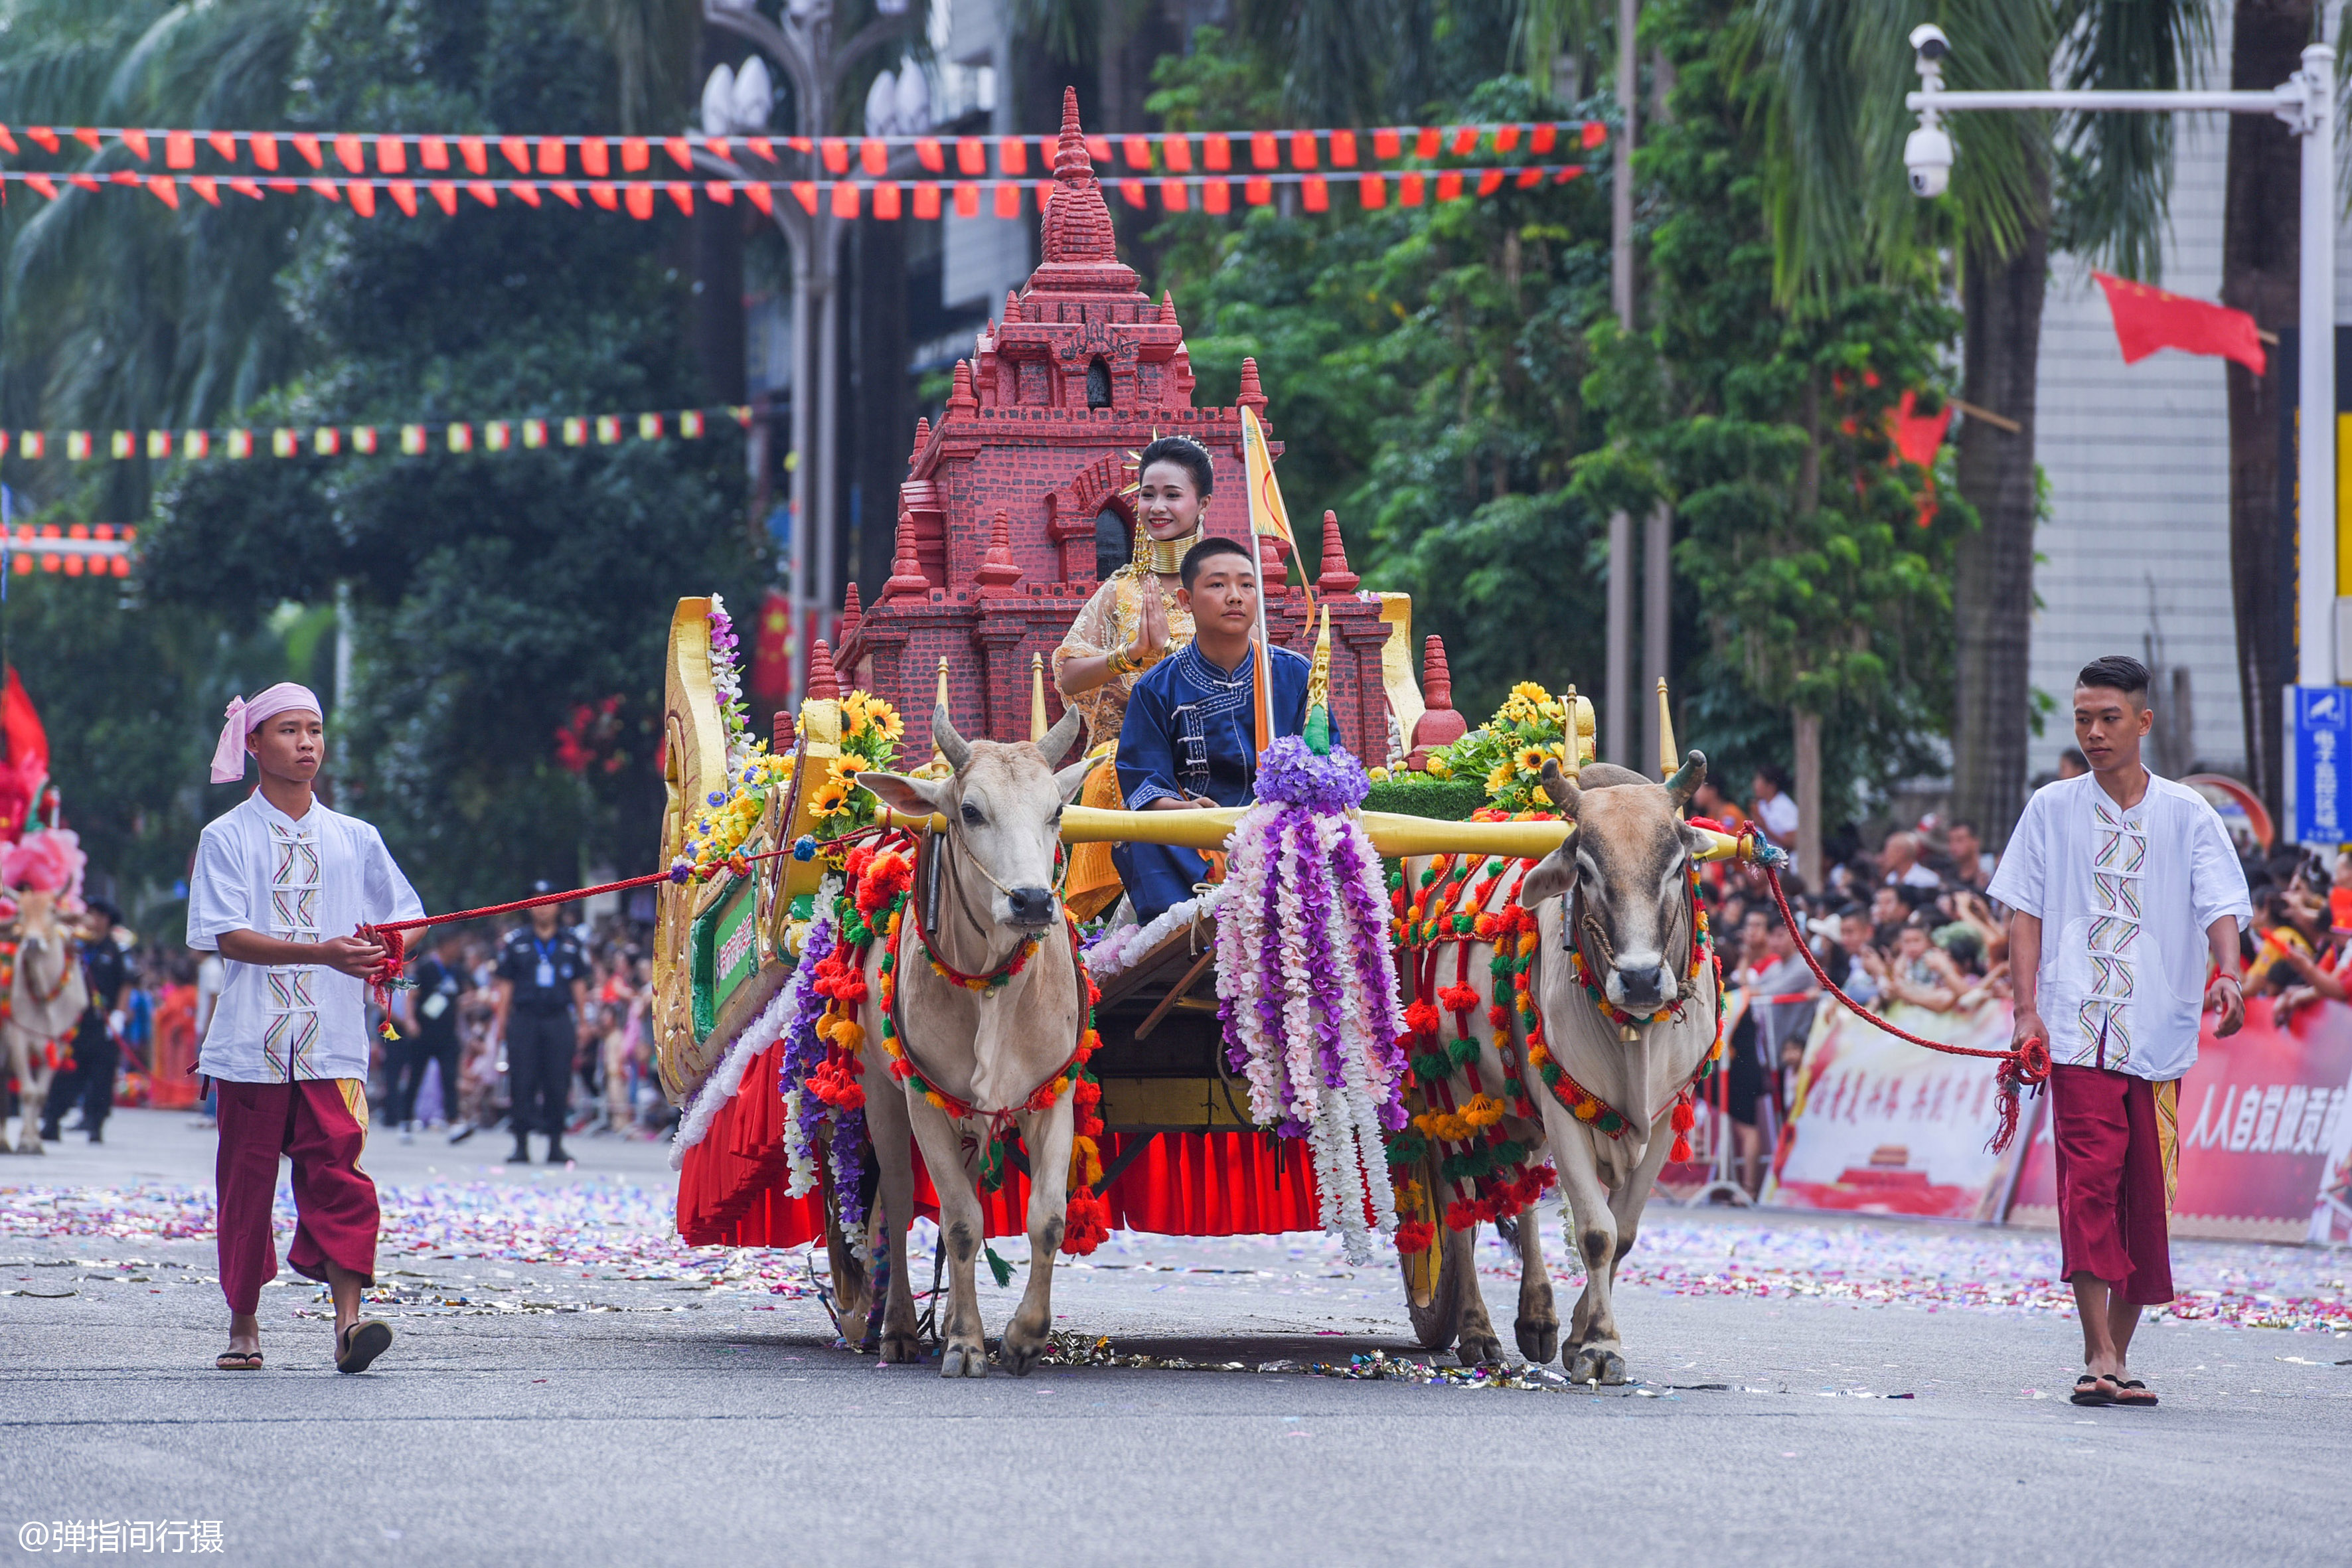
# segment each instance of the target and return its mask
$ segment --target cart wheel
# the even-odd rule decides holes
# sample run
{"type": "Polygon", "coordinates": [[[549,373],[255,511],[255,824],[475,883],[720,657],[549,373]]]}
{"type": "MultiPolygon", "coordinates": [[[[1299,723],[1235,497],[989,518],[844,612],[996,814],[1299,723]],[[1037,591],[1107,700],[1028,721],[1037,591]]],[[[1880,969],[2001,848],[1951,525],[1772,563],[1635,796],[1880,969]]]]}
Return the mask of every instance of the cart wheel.
{"type": "Polygon", "coordinates": [[[1460,1299],[1453,1276],[1455,1270],[1470,1271],[1473,1267],[1472,1247],[1475,1230],[1452,1230],[1439,1222],[1437,1238],[1426,1252],[1403,1258],[1408,1315],[1420,1345],[1435,1353],[1453,1348],[1458,1338],[1460,1299]],[[1426,1300],[1416,1300],[1416,1272],[1424,1276],[1430,1287],[1426,1300]]]}

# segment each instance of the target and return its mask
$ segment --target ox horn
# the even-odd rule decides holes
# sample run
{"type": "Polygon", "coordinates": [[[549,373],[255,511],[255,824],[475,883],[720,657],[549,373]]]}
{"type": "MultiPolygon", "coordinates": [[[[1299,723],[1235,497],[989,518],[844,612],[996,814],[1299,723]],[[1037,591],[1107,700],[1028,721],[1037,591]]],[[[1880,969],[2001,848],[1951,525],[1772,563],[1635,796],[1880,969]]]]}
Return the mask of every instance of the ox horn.
{"type": "Polygon", "coordinates": [[[969,760],[970,746],[953,727],[947,706],[942,703],[936,706],[931,723],[931,736],[935,748],[953,770],[961,773],[969,760]]]}
{"type": "Polygon", "coordinates": [[[1049,770],[1059,767],[1065,755],[1078,738],[1082,719],[1078,709],[1067,708],[1061,719],[1034,743],[1049,770]]]}
{"type": "Polygon", "coordinates": [[[1677,811],[1687,805],[1706,776],[1707,767],[1706,756],[1702,751],[1692,749],[1687,754],[1684,763],[1664,784],[1671,800],[1677,811]]]}
{"type": "Polygon", "coordinates": [[[1546,795],[1570,817],[1575,816],[1581,792],[1576,782],[1563,773],[1556,758],[1546,760],[1540,777],[1540,784],[1546,795]]]}

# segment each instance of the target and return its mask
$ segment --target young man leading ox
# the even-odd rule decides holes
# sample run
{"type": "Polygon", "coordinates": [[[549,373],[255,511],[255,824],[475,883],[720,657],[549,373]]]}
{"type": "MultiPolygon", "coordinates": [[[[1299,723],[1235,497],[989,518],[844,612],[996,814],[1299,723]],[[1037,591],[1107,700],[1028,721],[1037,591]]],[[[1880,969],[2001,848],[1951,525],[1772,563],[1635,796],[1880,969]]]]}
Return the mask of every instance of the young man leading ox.
{"type": "Polygon", "coordinates": [[[2192,789],[2151,774],[2140,759],[2152,722],[2147,668],[2127,657],[2105,657],[2082,668],[2073,695],[2075,735],[2091,772],[2042,786],[2029,801],[1987,891],[2009,908],[2016,1042],[2047,1041],[2063,1276],[2074,1288],[2084,1334],[2085,1367],[2071,1395],[2076,1405],[2154,1406],[2158,1397],[2128,1371],[2127,1353],[2142,1307],[2171,1300],[2168,1221],[2178,1143],[2177,1085],[2197,1057],[2201,1013],[2218,1009],[2217,1036],[2234,1035],[2244,1020],[2238,931],[2252,914],[2244,876],[2217,813],[2192,789]]]}
{"type": "Polygon", "coordinates": [[[290,1158],[297,1224],[288,1259],[298,1273],[328,1284],[334,1308],[337,1370],[361,1373],[392,1342],[390,1326],[360,1315],[362,1289],[372,1283],[380,1215],[375,1186],[359,1163],[367,1134],[369,1048],[363,981],[383,963],[384,948],[354,933],[363,925],[422,917],[423,907],[373,826],[319,804],[312,789],[325,752],[320,702],[308,689],[284,682],[230,706],[210,773],[215,784],[240,782],[249,759],[259,766],[259,788],[204,828],[190,880],[187,946],[226,960],[226,978],[200,1048],[199,1069],[218,1089],[217,1224],[220,1279],[230,1312],[229,1342],[215,1364],[226,1372],[261,1369],[257,1293],[278,1269],[270,1215],[280,1155],[290,1158]]]}

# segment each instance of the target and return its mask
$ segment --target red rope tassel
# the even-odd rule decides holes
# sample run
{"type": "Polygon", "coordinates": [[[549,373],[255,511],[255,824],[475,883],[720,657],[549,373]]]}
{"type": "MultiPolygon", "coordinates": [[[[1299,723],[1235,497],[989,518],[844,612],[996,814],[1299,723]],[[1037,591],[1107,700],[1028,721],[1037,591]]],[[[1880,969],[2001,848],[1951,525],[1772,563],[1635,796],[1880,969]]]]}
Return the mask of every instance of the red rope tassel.
{"type": "MultiPolygon", "coordinates": [[[[1910,1034],[1851,999],[1831,978],[1814,956],[1806,934],[1793,915],[1776,870],[1767,867],[1764,871],[1780,917],[1793,937],[1796,949],[1823,989],[1853,1014],[1899,1040],[1941,1054],[1979,1058],[1998,1061],[1999,1123],[1988,1148],[1997,1153],[2004,1152],[2013,1139],[2021,1118],[2020,1089],[2035,1090],[2050,1077],[2051,1060],[2046,1042],[2035,1037],[2011,1050],[1989,1050],[1938,1042],[1910,1034]]],[[[1752,825],[1742,837],[1753,837],[1752,825]]]]}

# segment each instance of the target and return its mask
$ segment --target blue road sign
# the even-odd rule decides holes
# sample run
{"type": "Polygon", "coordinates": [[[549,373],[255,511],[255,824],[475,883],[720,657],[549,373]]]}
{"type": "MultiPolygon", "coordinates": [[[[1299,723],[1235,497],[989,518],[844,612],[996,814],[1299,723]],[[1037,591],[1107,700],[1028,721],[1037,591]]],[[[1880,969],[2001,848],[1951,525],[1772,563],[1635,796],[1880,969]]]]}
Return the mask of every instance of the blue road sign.
{"type": "Polygon", "coordinates": [[[2347,822],[2348,770],[2352,770],[2352,688],[2327,686],[2288,689],[2288,740],[2292,754],[2288,773],[2292,792],[2288,804],[2289,837],[2297,843],[2335,845],[2352,842],[2352,822],[2347,822]]]}

